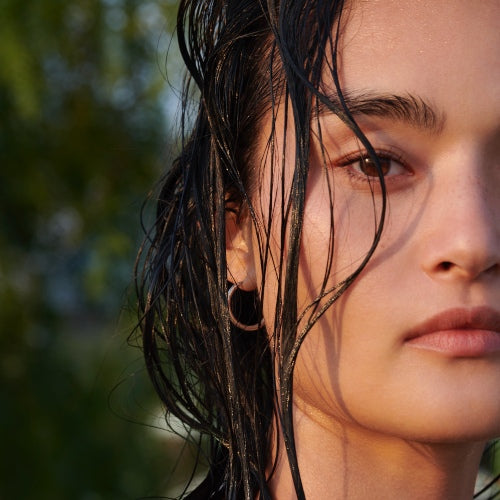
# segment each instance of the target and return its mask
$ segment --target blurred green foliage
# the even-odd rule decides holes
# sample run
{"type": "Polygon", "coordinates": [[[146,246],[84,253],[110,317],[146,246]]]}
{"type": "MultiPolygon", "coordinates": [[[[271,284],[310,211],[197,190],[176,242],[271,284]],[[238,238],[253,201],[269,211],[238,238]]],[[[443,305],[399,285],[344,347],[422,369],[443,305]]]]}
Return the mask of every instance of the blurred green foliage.
{"type": "MultiPolygon", "coordinates": [[[[175,442],[141,424],[152,424],[161,412],[143,372],[140,351],[127,346],[127,338],[135,323],[134,313],[126,307],[133,263],[140,238],[139,212],[143,200],[160,173],[162,156],[169,148],[169,110],[175,99],[164,75],[166,55],[173,26],[175,6],[169,2],[118,0],[36,0],[29,2],[2,0],[0,7],[0,261],[0,425],[3,440],[0,462],[0,499],[124,499],[166,493],[166,477],[178,450],[175,442]]],[[[178,79],[174,52],[171,76],[178,79]]]]}

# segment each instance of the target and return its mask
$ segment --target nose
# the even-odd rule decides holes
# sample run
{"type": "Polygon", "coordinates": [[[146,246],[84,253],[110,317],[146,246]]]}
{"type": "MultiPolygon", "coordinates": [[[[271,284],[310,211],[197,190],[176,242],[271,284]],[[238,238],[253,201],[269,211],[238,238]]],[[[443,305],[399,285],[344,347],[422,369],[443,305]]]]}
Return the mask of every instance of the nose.
{"type": "Polygon", "coordinates": [[[486,175],[487,170],[479,165],[466,165],[462,156],[461,166],[451,165],[445,178],[439,179],[439,175],[435,176],[427,203],[428,209],[425,210],[424,255],[421,262],[424,272],[434,280],[445,281],[472,281],[479,280],[487,276],[500,275],[500,191],[499,174],[486,175]]]}

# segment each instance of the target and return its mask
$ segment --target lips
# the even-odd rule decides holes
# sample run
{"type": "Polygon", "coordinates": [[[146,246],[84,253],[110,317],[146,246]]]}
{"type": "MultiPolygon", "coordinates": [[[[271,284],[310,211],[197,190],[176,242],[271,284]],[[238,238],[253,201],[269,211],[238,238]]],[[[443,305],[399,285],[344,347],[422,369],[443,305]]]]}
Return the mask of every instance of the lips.
{"type": "Polygon", "coordinates": [[[405,342],[412,346],[434,351],[453,356],[466,357],[476,357],[494,353],[500,353],[500,313],[490,307],[478,307],[473,309],[456,308],[444,311],[426,320],[412,328],[405,337],[405,342]]]}

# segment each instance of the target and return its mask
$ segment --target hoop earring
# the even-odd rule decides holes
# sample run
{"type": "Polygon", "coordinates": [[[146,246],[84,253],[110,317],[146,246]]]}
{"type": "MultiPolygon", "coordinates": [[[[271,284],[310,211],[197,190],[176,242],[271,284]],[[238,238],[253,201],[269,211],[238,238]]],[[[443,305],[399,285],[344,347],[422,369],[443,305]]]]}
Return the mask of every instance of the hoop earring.
{"type": "Polygon", "coordinates": [[[264,325],[264,318],[262,318],[260,322],[250,325],[245,324],[240,322],[234,315],[232,311],[231,301],[235,291],[239,289],[238,284],[233,284],[229,289],[227,293],[228,304],[228,308],[230,319],[233,325],[245,331],[255,331],[261,329],[264,325]]]}

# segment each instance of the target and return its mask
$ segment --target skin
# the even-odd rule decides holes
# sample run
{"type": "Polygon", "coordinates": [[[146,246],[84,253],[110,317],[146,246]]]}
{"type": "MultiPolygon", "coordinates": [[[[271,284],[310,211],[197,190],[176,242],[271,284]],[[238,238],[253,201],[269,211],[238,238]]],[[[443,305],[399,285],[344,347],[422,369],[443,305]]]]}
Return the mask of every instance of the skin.
{"type": "MultiPolygon", "coordinates": [[[[300,351],[294,377],[294,418],[298,459],[307,498],[471,499],[484,442],[500,435],[500,352],[461,356],[408,342],[408,333],[421,322],[444,310],[487,306],[500,311],[500,94],[500,1],[471,2],[467,0],[440,1],[386,0],[354,3],[345,17],[340,43],[339,73],[342,88],[353,94],[411,95],[429,104],[435,115],[432,128],[386,115],[356,114],[356,120],[376,150],[395,157],[387,163],[388,213],[381,242],[366,268],[344,295],[314,324],[300,351]]],[[[333,286],[357,268],[370,247],[374,232],[374,213],[380,213],[381,198],[376,179],[371,182],[375,198],[353,155],[359,155],[360,143],[337,117],[324,112],[313,126],[310,176],[307,190],[299,273],[299,313],[318,295],[325,272],[331,226],[328,184],[334,191],[335,250],[328,285],[333,286]],[[324,150],[316,137],[321,130],[324,150]]],[[[249,223],[229,224],[227,254],[231,280],[248,289],[257,288],[262,278],[255,235],[249,223]]],[[[281,445],[277,468],[270,487],[278,499],[296,498],[281,445]]],[[[271,265],[265,275],[264,320],[273,325],[277,273],[271,265]]],[[[269,197],[281,194],[269,192],[271,170],[264,168],[257,206],[268,207],[269,197]]],[[[271,251],[275,257],[279,255],[279,223],[273,221],[271,251]]],[[[294,153],[290,145],[286,150],[285,185],[289,185],[294,153]]],[[[274,158],[279,164],[284,134],[278,137],[274,158]]],[[[322,91],[334,88],[329,74],[325,73],[322,91]]],[[[271,123],[264,127],[261,143],[265,143],[271,123]]],[[[293,134],[288,131],[287,144],[293,145],[293,134]]],[[[284,117],[278,112],[278,129],[284,117]]]]}

